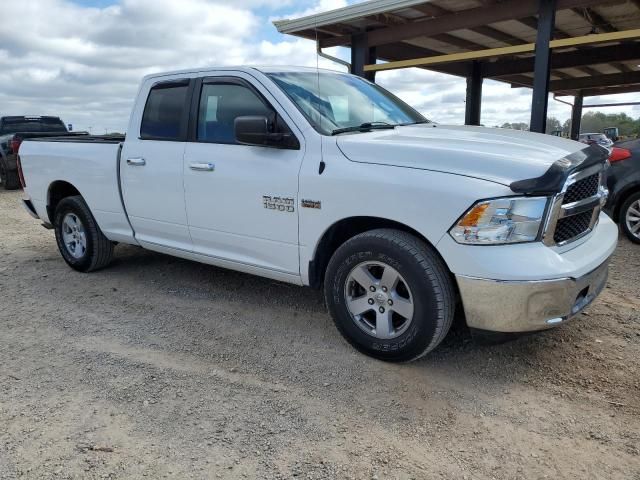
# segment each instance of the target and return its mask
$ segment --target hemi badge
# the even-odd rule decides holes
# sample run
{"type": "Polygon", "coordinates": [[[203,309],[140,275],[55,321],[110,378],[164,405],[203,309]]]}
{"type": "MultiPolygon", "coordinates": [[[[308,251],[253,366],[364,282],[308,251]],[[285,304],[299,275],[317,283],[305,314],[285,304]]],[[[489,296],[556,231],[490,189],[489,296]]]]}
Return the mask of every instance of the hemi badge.
{"type": "Polygon", "coordinates": [[[321,201],[309,200],[305,199],[301,200],[301,205],[304,209],[305,208],[321,209],[321,201]]]}

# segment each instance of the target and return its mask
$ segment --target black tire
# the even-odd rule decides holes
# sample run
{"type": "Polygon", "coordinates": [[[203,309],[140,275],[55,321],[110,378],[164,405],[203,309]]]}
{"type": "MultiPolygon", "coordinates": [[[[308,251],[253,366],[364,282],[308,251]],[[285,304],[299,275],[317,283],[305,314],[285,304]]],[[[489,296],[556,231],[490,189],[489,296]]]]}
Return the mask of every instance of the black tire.
{"type": "Polygon", "coordinates": [[[449,271],[437,253],[427,244],[409,233],[391,229],[376,229],[358,235],[345,242],[332,256],[325,275],[324,292],[327,305],[337,327],[346,340],[363,353],[382,360],[399,362],[416,360],[434,349],[444,338],[450,329],[454,316],[456,299],[449,271]],[[351,271],[365,262],[382,263],[395,269],[403,278],[412,294],[413,316],[405,331],[393,339],[381,339],[366,332],[356,323],[347,306],[347,284],[351,271]]]}
{"type": "Polygon", "coordinates": [[[91,272],[107,266],[112,260],[114,244],[104,236],[85,202],[81,196],[72,196],[61,200],[55,210],[54,223],[55,234],[58,247],[63,258],[70,267],[81,272],[91,272]],[[84,230],[84,236],[86,244],[83,254],[79,257],[75,257],[68,249],[63,239],[63,221],[68,214],[74,215],[80,222],[84,230]]]}
{"type": "Polygon", "coordinates": [[[622,206],[620,210],[620,214],[619,221],[622,230],[629,239],[636,244],[640,244],[640,231],[634,234],[630,229],[627,223],[627,215],[631,207],[638,202],[640,202],[640,192],[636,192],[629,196],[625,201],[622,206]]]}
{"type": "Polygon", "coordinates": [[[18,175],[17,171],[11,171],[7,169],[6,164],[3,160],[0,160],[0,181],[6,190],[15,190],[20,188],[20,184],[18,175]]]}

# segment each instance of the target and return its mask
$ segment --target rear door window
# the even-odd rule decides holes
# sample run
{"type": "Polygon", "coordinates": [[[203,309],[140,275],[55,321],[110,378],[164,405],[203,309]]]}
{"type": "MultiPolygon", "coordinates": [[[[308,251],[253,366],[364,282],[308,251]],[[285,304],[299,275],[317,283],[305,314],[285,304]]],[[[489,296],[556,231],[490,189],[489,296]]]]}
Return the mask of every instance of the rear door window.
{"type": "Polygon", "coordinates": [[[186,134],[186,120],[188,83],[186,82],[161,84],[153,87],[149,94],[142,118],[140,133],[141,139],[146,139],[182,141],[186,134]]]}

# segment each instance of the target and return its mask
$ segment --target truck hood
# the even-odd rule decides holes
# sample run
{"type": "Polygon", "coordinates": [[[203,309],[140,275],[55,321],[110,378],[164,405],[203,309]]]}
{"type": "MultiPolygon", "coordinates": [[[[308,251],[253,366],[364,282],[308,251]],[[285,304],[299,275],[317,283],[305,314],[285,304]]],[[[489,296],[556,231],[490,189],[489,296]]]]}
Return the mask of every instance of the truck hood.
{"type": "Polygon", "coordinates": [[[348,134],[337,136],[337,146],[350,161],[437,171],[473,177],[507,185],[513,182],[542,176],[556,161],[586,148],[585,144],[554,136],[506,129],[462,126],[448,126],[432,123],[397,127],[392,130],[376,130],[366,133],[348,134]]]}

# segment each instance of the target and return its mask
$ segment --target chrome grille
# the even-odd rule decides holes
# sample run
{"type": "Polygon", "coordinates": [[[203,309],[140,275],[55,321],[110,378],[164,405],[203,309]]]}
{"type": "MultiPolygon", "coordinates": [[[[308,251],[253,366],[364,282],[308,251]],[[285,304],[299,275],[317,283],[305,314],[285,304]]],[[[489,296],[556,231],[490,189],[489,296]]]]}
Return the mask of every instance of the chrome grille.
{"type": "Polygon", "coordinates": [[[589,229],[593,215],[593,209],[585,212],[571,216],[559,219],[556,228],[554,235],[554,241],[558,244],[566,242],[581,235],[589,229]]]}
{"type": "Polygon", "coordinates": [[[543,239],[544,243],[549,246],[562,246],[577,240],[591,232],[598,220],[602,205],[608,193],[604,185],[604,165],[596,165],[570,175],[562,191],[552,199],[552,203],[543,239]]]}
{"type": "Polygon", "coordinates": [[[563,204],[568,204],[583,200],[593,196],[597,195],[600,184],[600,174],[596,173],[577,181],[568,187],[564,197],[563,204]]]}

